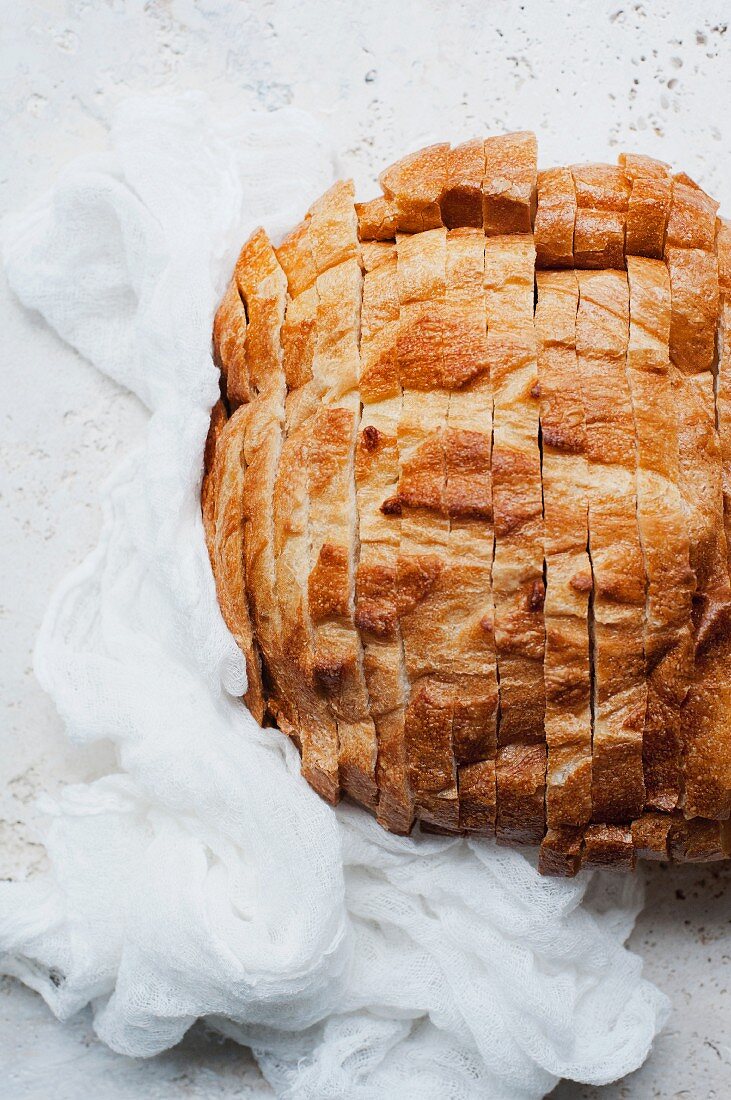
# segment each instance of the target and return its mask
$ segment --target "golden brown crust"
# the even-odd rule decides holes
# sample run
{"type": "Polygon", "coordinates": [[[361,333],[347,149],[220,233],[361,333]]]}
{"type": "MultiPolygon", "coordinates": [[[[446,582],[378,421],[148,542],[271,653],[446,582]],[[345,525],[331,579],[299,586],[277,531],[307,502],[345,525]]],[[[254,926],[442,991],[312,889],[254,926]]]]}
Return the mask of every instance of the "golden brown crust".
{"type": "Polygon", "coordinates": [[[485,142],[479,139],[467,142],[451,149],[448,154],[446,180],[444,190],[439,200],[443,224],[450,229],[465,227],[483,228],[483,211],[482,186],[485,175],[485,142]]]}
{"type": "Polygon", "coordinates": [[[498,839],[539,842],[544,832],[545,696],[543,674],[544,640],[543,524],[539,440],[539,411],[537,395],[537,350],[533,319],[534,247],[530,234],[486,238],[485,269],[488,356],[494,402],[492,477],[495,547],[492,577],[500,700],[497,772],[498,803],[497,832],[498,839]]]}
{"type": "Polygon", "coordinates": [[[358,232],[361,242],[383,242],[394,241],[397,230],[397,213],[393,201],[383,196],[379,196],[367,202],[355,204],[358,221],[358,232]]]}
{"type": "Polygon", "coordinates": [[[719,204],[702,191],[695,182],[683,174],[673,176],[671,200],[665,241],[666,249],[677,248],[697,249],[710,252],[714,250],[716,231],[716,214],[719,204]]]}
{"type": "Polygon", "coordinates": [[[645,576],[637,520],[635,437],[631,400],[624,370],[629,334],[629,293],[625,272],[578,272],[580,300],[577,318],[577,352],[581,369],[589,470],[589,547],[594,583],[590,623],[594,669],[594,714],[592,776],[593,817],[596,822],[626,822],[642,813],[644,799],[642,745],[647,697],[643,643],[645,608],[645,576]]]}
{"type": "Polygon", "coordinates": [[[683,711],[684,729],[686,737],[684,766],[685,776],[685,792],[684,811],[687,815],[725,820],[731,815],[731,686],[731,637],[727,625],[701,655],[696,664],[696,675],[683,711]]]}
{"type": "MultiPolygon", "coordinates": [[[[674,176],[665,252],[672,294],[670,356],[678,375],[676,390],[682,392],[682,403],[676,407],[679,424],[681,484],[690,536],[691,563],[696,579],[694,610],[696,669],[683,714],[685,788],[683,806],[686,817],[727,817],[731,808],[728,756],[729,746],[726,677],[731,590],[729,586],[729,557],[724,518],[722,440],[718,429],[724,421],[723,397],[718,403],[713,375],[719,327],[723,338],[723,301],[721,296],[719,258],[716,251],[716,205],[687,176],[674,176]]],[[[725,356],[720,347],[718,391],[723,391],[725,356]]],[[[720,262],[725,266],[723,243],[720,262]]]]}
{"type": "Polygon", "coordinates": [[[362,264],[364,272],[370,272],[382,264],[386,263],[390,259],[394,259],[396,254],[395,247],[395,241],[361,241],[361,254],[362,264]]]}
{"type": "Polygon", "coordinates": [[[434,833],[497,835],[502,842],[541,842],[541,872],[572,876],[582,865],[631,869],[636,858],[687,861],[727,858],[731,849],[731,411],[731,231],[695,182],[648,158],[624,153],[617,167],[594,165],[537,172],[534,135],[514,134],[413,153],[382,174],[383,198],[355,206],[352,183],[337,183],[275,250],[260,230],[244,246],[214,322],[214,356],[221,370],[223,398],[212,411],[201,490],[203,523],[222,613],[247,659],[248,702],[258,720],[273,719],[301,750],[304,776],[330,802],[347,792],[394,832],[407,833],[416,819],[434,833]]]}
{"type": "Polygon", "coordinates": [[[696,818],[688,820],[678,816],[672,822],[668,837],[668,848],[671,860],[676,863],[699,862],[710,862],[725,859],[728,853],[725,849],[723,824],[719,821],[696,818]]]}
{"type": "Polygon", "coordinates": [[[399,307],[397,350],[398,370],[403,391],[398,430],[399,472],[398,499],[402,509],[397,574],[399,615],[410,694],[406,712],[406,739],[409,776],[420,818],[439,828],[457,829],[459,824],[456,771],[452,745],[452,729],[455,689],[445,678],[442,659],[450,628],[447,613],[450,587],[447,554],[449,522],[445,506],[446,469],[443,442],[449,398],[445,388],[444,329],[446,282],[446,229],[436,229],[410,237],[400,236],[397,242],[397,267],[399,307]]]}
{"type": "Polygon", "coordinates": [[[400,232],[417,233],[443,226],[439,203],[445,189],[449,148],[448,144],[442,143],[433,145],[413,153],[390,166],[380,174],[379,181],[387,201],[394,209],[395,228],[400,232]]]}
{"type": "Polygon", "coordinates": [[[693,667],[693,644],[691,614],[694,579],[690,567],[688,530],[679,489],[678,435],[669,376],[670,284],[665,265],[658,260],[627,256],[630,297],[630,333],[627,360],[627,374],[634,418],[637,459],[637,513],[647,583],[644,646],[647,665],[648,695],[643,747],[646,806],[669,811],[678,805],[682,790],[681,747],[681,707],[691,682],[693,667]]]}
{"type": "Polygon", "coordinates": [[[280,335],[286,301],[286,280],[265,232],[259,228],[243,247],[237,268],[238,285],[245,302],[249,321],[244,349],[248,376],[257,399],[250,401],[243,440],[243,479],[241,487],[241,513],[243,520],[243,552],[244,586],[265,676],[269,670],[275,675],[280,660],[278,599],[275,578],[271,503],[281,443],[284,391],[280,335]]]}
{"type": "Polygon", "coordinates": [[[212,408],[210,421],[204,449],[203,472],[203,478],[201,494],[204,503],[203,512],[204,522],[206,526],[206,538],[209,534],[209,512],[205,506],[206,498],[210,494],[211,474],[214,462],[217,443],[228,418],[228,414],[223,400],[219,399],[212,408]]]}
{"type": "Polygon", "coordinates": [[[318,293],[314,284],[296,297],[291,298],[288,303],[281,336],[285,377],[288,392],[296,391],[312,379],[312,363],[314,358],[317,328],[318,293]]]}
{"type": "Polygon", "coordinates": [[[700,249],[666,247],[665,254],[671,284],[672,306],[670,337],[670,353],[673,364],[684,374],[691,375],[711,372],[715,354],[715,331],[719,308],[718,270],[716,254],[700,249]]]}
{"type": "Polygon", "coordinates": [[[448,233],[446,258],[445,373],[450,380],[469,376],[469,381],[450,391],[445,432],[443,439],[445,467],[445,506],[449,520],[448,567],[451,592],[449,614],[451,628],[444,657],[455,689],[452,736],[460,799],[460,824],[487,834],[495,830],[495,765],[498,694],[491,577],[493,552],[491,461],[492,391],[487,352],[484,283],[485,244],[481,230],[464,227],[448,233]]]}
{"type": "Polygon", "coordinates": [[[539,854],[539,872],[544,875],[567,877],[575,877],[581,866],[581,857],[584,829],[567,827],[555,828],[549,827],[542,841],[539,854]]]}
{"type": "Polygon", "coordinates": [[[306,415],[300,423],[288,409],[287,423],[288,433],[283,443],[274,491],[273,510],[276,580],[281,620],[281,650],[289,658],[278,665],[276,720],[279,726],[297,739],[303,758],[303,773],[316,790],[330,801],[336,801],[339,795],[337,724],[324,696],[314,681],[315,639],[308,594],[309,544],[309,496],[308,461],[309,419],[306,415]]]}
{"type": "Polygon", "coordinates": [[[277,259],[284,272],[287,279],[289,295],[294,299],[314,285],[317,274],[317,269],[313,252],[310,228],[310,214],[287,235],[276,250],[277,259]]]}
{"type": "Polygon", "coordinates": [[[633,847],[637,858],[665,861],[669,860],[668,839],[674,818],[672,814],[656,812],[647,812],[633,822],[631,827],[633,847]]]}
{"type": "Polygon", "coordinates": [[[245,597],[245,568],[243,546],[244,443],[251,408],[244,406],[236,411],[229,421],[223,424],[220,410],[215,414],[213,437],[215,441],[205,482],[204,497],[204,516],[210,558],[220,607],[223,618],[245,657],[248,685],[244,700],[257,721],[262,723],[266,708],[262,681],[260,656],[253,635],[248,602],[245,597]]]}
{"type": "Polygon", "coordinates": [[[366,263],[361,316],[360,367],[360,393],[363,406],[356,449],[355,466],[359,520],[360,550],[356,580],[356,622],[363,641],[365,675],[378,742],[376,777],[379,794],[378,819],[387,829],[407,834],[413,821],[413,801],[408,780],[405,737],[406,677],[398,612],[397,570],[401,520],[399,511],[383,511],[383,502],[394,497],[398,490],[399,464],[397,436],[401,402],[397,355],[399,305],[395,251],[389,250],[387,255],[372,254],[366,263]]]}
{"type": "Polygon", "coordinates": [[[661,162],[636,154],[621,154],[619,158],[620,167],[631,184],[626,223],[625,252],[627,256],[639,256],[661,259],[664,253],[665,238],[671,199],[672,185],[668,167],[661,162]]]}
{"type": "Polygon", "coordinates": [[[589,826],[584,833],[582,852],[582,866],[605,868],[615,871],[630,871],[634,869],[636,859],[632,836],[631,827],[598,824],[589,826]]]}
{"type": "Polygon", "coordinates": [[[246,312],[234,274],[229,283],[215,316],[213,328],[213,344],[214,360],[220,371],[230,407],[234,409],[250,400],[251,390],[244,349],[247,325],[246,312]]]}
{"type": "Polygon", "coordinates": [[[546,636],[544,675],[546,698],[545,726],[548,755],[546,790],[548,826],[579,826],[590,822],[592,811],[591,784],[592,733],[588,617],[589,594],[591,589],[591,563],[587,553],[588,473],[582,384],[576,352],[576,318],[579,301],[578,283],[574,272],[537,272],[536,326],[539,338],[538,365],[542,443],[542,475],[545,530],[546,598],[544,609],[546,636]]]}
{"type": "Polygon", "coordinates": [[[574,233],[574,263],[577,268],[601,270],[609,268],[624,269],[625,228],[631,188],[621,169],[610,165],[592,164],[571,167],[576,193],[577,206],[574,233]]]}
{"type": "Polygon", "coordinates": [[[360,407],[358,392],[360,369],[359,339],[362,285],[352,183],[335,185],[311,207],[312,250],[317,266],[317,330],[312,372],[320,403],[312,418],[307,451],[309,486],[309,562],[308,595],[315,634],[314,683],[327,699],[337,724],[339,776],[343,789],[371,809],[378,798],[375,778],[377,743],[363,665],[363,649],[355,621],[355,585],[358,530],[355,477],[355,453],[360,407]]]}
{"type": "Polygon", "coordinates": [[[360,246],[357,231],[357,217],[354,204],[354,186],[352,181],[339,181],[312,204],[309,213],[309,233],[312,254],[318,281],[330,269],[352,260],[359,260],[360,246]]]}
{"type": "Polygon", "coordinates": [[[534,226],[537,267],[549,269],[574,267],[574,233],[577,205],[573,176],[570,169],[565,167],[545,170],[537,174],[537,207],[534,226]]]}
{"type": "Polygon", "coordinates": [[[526,131],[486,138],[484,145],[485,168],[482,189],[483,221],[485,233],[490,236],[497,236],[520,233],[531,233],[536,204],[537,158],[537,142],[534,134],[526,131]]]}

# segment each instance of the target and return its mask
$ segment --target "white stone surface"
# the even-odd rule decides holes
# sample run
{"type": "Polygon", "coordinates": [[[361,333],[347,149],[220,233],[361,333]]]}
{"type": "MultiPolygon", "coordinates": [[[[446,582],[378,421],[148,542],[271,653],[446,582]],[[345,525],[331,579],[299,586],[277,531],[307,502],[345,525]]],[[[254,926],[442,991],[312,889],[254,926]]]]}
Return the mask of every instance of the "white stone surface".
{"type": "MultiPolygon", "coordinates": [[[[312,111],[328,124],[344,173],[353,175],[364,198],[374,192],[373,177],[381,166],[407,149],[440,137],[454,140],[500,129],[529,127],[537,130],[543,163],[613,158],[619,148],[634,148],[675,162],[708,187],[730,213],[731,12],[725,2],[605,2],[601,0],[481,0],[336,2],[209,0],[0,0],[3,40],[0,46],[0,210],[17,207],[44,189],[72,156],[103,147],[106,123],[116,102],[132,92],[204,88],[225,112],[256,104],[267,110],[288,102],[312,111]]],[[[0,877],[30,875],[44,864],[33,800],[38,792],[93,775],[110,763],[103,749],[82,753],[67,746],[57,715],[32,678],[32,645],[53,585],[93,546],[100,525],[96,488],[144,427],[144,413],[135,401],[99,375],[16,305],[4,286],[0,300],[3,354],[0,363],[0,501],[3,515],[0,554],[0,877]]],[[[629,1080],[597,1090],[564,1083],[553,1094],[564,1100],[731,1096],[731,918],[728,869],[649,868],[644,872],[648,884],[647,907],[631,940],[654,980],[673,998],[674,1015],[645,1066],[629,1080]]],[[[87,1016],[63,1027],[52,1018],[38,997],[10,982],[0,983],[0,1094],[4,1100],[73,1100],[87,1090],[102,1099],[267,1096],[247,1053],[195,1030],[180,1048],[147,1064],[111,1054],[94,1039],[87,1016]]]]}

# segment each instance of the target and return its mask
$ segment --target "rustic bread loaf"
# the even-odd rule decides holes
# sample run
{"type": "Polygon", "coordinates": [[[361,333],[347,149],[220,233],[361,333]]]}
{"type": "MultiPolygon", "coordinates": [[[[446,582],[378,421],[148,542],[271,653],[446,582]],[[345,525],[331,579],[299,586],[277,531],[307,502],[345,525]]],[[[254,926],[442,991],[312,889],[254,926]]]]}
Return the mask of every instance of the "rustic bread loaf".
{"type": "Polygon", "coordinates": [[[222,614],[245,656],[249,687],[244,700],[260,722],[278,725],[299,747],[305,779],[331,803],[345,793],[373,812],[386,829],[406,835],[417,820],[426,831],[494,836],[502,843],[539,844],[543,872],[573,875],[583,864],[629,869],[637,858],[711,861],[731,854],[731,240],[714,202],[686,176],[641,155],[622,154],[618,164],[538,170],[535,136],[518,133],[420,150],[381,173],[382,197],[356,205],[352,184],[336,183],[276,249],[259,229],[244,246],[214,322],[213,344],[223,395],[212,412],[202,489],[202,513],[222,614]]]}

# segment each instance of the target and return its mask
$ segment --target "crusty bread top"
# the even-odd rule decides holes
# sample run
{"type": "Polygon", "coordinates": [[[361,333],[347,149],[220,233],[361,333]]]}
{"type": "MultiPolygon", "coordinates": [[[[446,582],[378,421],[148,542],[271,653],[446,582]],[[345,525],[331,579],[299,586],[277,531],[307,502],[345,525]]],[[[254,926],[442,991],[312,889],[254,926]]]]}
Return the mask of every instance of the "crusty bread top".
{"type": "Polygon", "coordinates": [[[708,860],[729,855],[731,790],[731,232],[713,201],[687,176],[640,154],[621,154],[618,164],[539,169],[535,135],[519,133],[421,149],[381,173],[382,197],[356,204],[352,183],[335,183],[275,250],[261,229],[244,246],[215,318],[212,344],[224,395],[212,412],[201,495],[205,532],[222,612],[247,661],[247,704],[259,721],[276,724],[298,744],[305,779],[332,803],[344,792],[373,812],[388,830],[493,835],[502,843],[540,844],[543,872],[572,875],[584,864],[629,869],[637,859],[708,860]]]}

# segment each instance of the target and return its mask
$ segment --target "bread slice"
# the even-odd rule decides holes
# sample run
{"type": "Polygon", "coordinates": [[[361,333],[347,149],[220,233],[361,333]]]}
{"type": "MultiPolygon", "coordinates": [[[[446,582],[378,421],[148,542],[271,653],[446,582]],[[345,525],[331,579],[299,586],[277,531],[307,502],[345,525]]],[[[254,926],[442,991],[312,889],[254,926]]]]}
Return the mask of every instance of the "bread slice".
{"type": "Polygon", "coordinates": [[[485,143],[481,138],[457,146],[449,150],[447,157],[447,172],[444,190],[439,200],[442,220],[447,228],[473,227],[483,229],[483,210],[482,187],[485,176],[485,143]]]}
{"type": "Polygon", "coordinates": [[[494,402],[492,464],[492,488],[495,532],[495,553],[492,578],[500,701],[497,772],[497,838],[507,841],[539,842],[544,832],[544,791],[546,756],[544,727],[545,695],[543,676],[544,630],[543,526],[539,434],[536,337],[533,323],[534,245],[530,234],[486,238],[485,273],[488,357],[494,402]]]}
{"type": "Polygon", "coordinates": [[[584,825],[591,820],[592,731],[588,612],[592,580],[591,564],[587,552],[588,530],[588,472],[582,384],[576,352],[576,318],[579,300],[576,272],[537,272],[537,299],[535,319],[538,336],[538,378],[542,443],[542,474],[545,532],[546,599],[544,609],[546,640],[544,671],[546,703],[545,730],[548,753],[546,788],[547,821],[549,828],[584,825]]]}
{"type": "Polygon", "coordinates": [[[363,642],[365,675],[378,742],[376,782],[378,787],[378,820],[393,832],[408,833],[413,821],[413,801],[408,780],[405,737],[405,709],[408,688],[398,614],[397,574],[401,519],[396,499],[399,479],[398,430],[402,399],[397,360],[399,305],[395,246],[387,246],[387,253],[372,253],[364,277],[362,306],[360,396],[363,405],[355,459],[360,548],[356,580],[356,621],[363,642]]]}
{"type": "Polygon", "coordinates": [[[637,461],[637,515],[647,581],[644,647],[647,666],[648,698],[643,748],[646,807],[671,811],[679,804],[682,792],[681,711],[693,674],[693,640],[691,614],[694,579],[690,566],[688,530],[679,489],[678,439],[669,374],[670,284],[665,265],[659,260],[627,256],[630,297],[630,332],[627,359],[627,376],[632,404],[637,461]]]}
{"type": "Polygon", "coordinates": [[[685,735],[684,775],[685,785],[684,813],[689,817],[711,818],[727,822],[731,813],[731,737],[729,719],[731,712],[731,641],[728,625],[725,623],[696,659],[696,674],[683,711],[683,728],[685,735]]]}
{"type": "Polygon", "coordinates": [[[673,364],[685,375],[710,374],[714,363],[716,322],[719,310],[718,271],[715,253],[694,248],[666,247],[665,256],[671,283],[672,305],[670,337],[670,353],[673,364]]]}
{"type": "Polygon", "coordinates": [[[665,240],[665,249],[679,248],[696,249],[708,252],[714,252],[716,235],[716,217],[719,204],[704,192],[694,181],[684,174],[677,174],[672,177],[672,189],[665,240]]]}
{"type": "Polygon", "coordinates": [[[629,332],[629,292],[624,271],[577,272],[580,296],[577,318],[577,352],[581,372],[589,470],[589,547],[594,582],[590,621],[594,675],[592,781],[593,821],[617,824],[641,815],[644,803],[642,748],[647,698],[643,644],[645,609],[645,574],[637,522],[636,463],[633,412],[625,371],[629,332]]]}
{"type": "Polygon", "coordinates": [[[388,240],[386,241],[361,241],[361,258],[363,270],[367,272],[373,271],[382,264],[387,263],[395,258],[395,240],[388,240]]]}
{"type": "Polygon", "coordinates": [[[572,268],[574,264],[574,234],[577,208],[576,193],[572,172],[569,168],[561,167],[540,171],[537,176],[537,204],[534,229],[537,267],[548,269],[572,268]]]}
{"type": "MultiPolygon", "coordinates": [[[[712,635],[699,656],[696,679],[684,712],[685,725],[689,733],[685,763],[685,812],[701,817],[728,820],[731,815],[731,721],[731,640],[727,616],[723,610],[723,593],[716,590],[716,599],[720,601],[720,611],[713,615],[715,622],[712,635]]],[[[728,562],[731,555],[731,230],[726,222],[718,224],[717,250],[719,269],[720,303],[716,392],[716,410],[720,451],[723,517],[728,562]]],[[[712,584],[715,571],[717,582],[723,578],[718,563],[718,540],[713,538],[717,502],[717,487],[706,517],[706,537],[710,536],[710,562],[716,568],[700,573],[712,584]]],[[[715,449],[708,455],[698,448],[702,471],[714,482],[713,472],[705,469],[715,449]]],[[[704,439],[711,441],[708,429],[704,439]]],[[[698,510],[695,515],[703,523],[698,510]]]]}
{"type": "Polygon", "coordinates": [[[631,187],[621,169],[610,164],[572,165],[572,174],[576,191],[577,208],[574,235],[574,263],[577,269],[624,269],[625,230],[631,187]]]}
{"type": "Polygon", "coordinates": [[[318,199],[313,203],[309,211],[309,244],[318,280],[331,269],[350,260],[360,260],[360,246],[357,233],[357,218],[354,205],[354,186],[352,181],[338,181],[318,199]]]}
{"type": "Polygon", "coordinates": [[[729,799],[725,751],[729,742],[725,737],[727,697],[725,683],[729,647],[726,641],[730,607],[728,547],[724,525],[722,450],[718,430],[714,373],[718,324],[721,308],[718,259],[715,248],[716,204],[686,177],[674,177],[665,252],[671,288],[670,358],[675,369],[676,413],[679,429],[681,488],[690,536],[691,566],[695,575],[694,617],[696,648],[696,671],[683,714],[685,789],[683,806],[686,816],[721,817],[728,815],[729,799]]]}
{"type": "Polygon", "coordinates": [[[670,857],[668,842],[671,828],[675,819],[671,813],[648,811],[632,822],[631,828],[633,845],[636,858],[664,861],[669,861],[670,857]]]}
{"type": "Polygon", "coordinates": [[[203,472],[201,486],[201,504],[202,518],[207,548],[210,554],[212,550],[215,533],[215,513],[216,501],[214,493],[214,482],[212,474],[215,458],[216,448],[224,427],[228,419],[228,412],[223,397],[216,402],[211,411],[211,416],[204,449],[203,472]]]}
{"type": "Polygon", "coordinates": [[[686,376],[672,366],[670,372],[679,441],[680,488],[689,532],[691,567],[697,580],[694,598],[694,621],[697,648],[705,645],[726,614],[729,600],[727,546],[723,523],[723,508],[720,443],[715,426],[714,382],[711,374],[686,376]]]}
{"type": "Polygon", "coordinates": [[[728,831],[724,823],[714,820],[708,820],[698,817],[689,820],[677,814],[673,819],[668,838],[668,849],[670,857],[674,863],[703,862],[713,862],[728,858],[729,854],[728,831]]]}
{"type": "Polygon", "coordinates": [[[243,435],[243,481],[241,487],[241,511],[244,527],[243,547],[245,591],[262,660],[262,674],[265,683],[277,680],[281,659],[281,624],[275,571],[273,522],[271,504],[282,442],[285,386],[282,364],[281,332],[286,304],[286,279],[264,230],[258,229],[244,245],[237,267],[239,289],[246,307],[248,320],[244,350],[247,373],[252,391],[252,400],[246,407],[246,425],[243,435]]]}
{"type": "Polygon", "coordinates": [[[259,650],[254,638],[248,602],[246,596],[243,538],[244,440],[251,408],[243,405],[226,421],[223,406],[219,403],[212,419],[207,448],[207,467],[204,474],[203,491],[203,513],[206,536],[219,605],[225,622],[245,657],[247,677],[246,705],[259,723],[263,721],[266,709],[259,650]]]}
{"type": "Polygon", "coordinates": [[[723,220],[718,220],[717,251],[719,270],[719,287],[720,299],[718,337],[718,361],[716,391],[716,408],[722,466],[723,509],[727,546],[731,546],[731,224],[723,220]]]}
{"type": "Polygon", "coordinates": [[[664,254],[665,237],[670,207],[672,185],[668,166],[645,156],[634,154],[621,154],[619,158],[620,168],[631,186],[626,220],[625,255],[661,259],[664,254]]]}
{"type": "Polygon", "coordinates": [[[340,782],[344,789],[364,805],[374,807],[376,799],[375,771],[377,744],[363,666],[363,651],[355,620],[355,577],[357,569],[358,531],[355,484],[355,450],[360,408],[358,385],[360,368],[359,343],[362,278],[352,183],[336,185],[311,207],[310,233],[318,274],[315,284],[318,298],[315,348],[312,366],[313,381],[321,402],[311,421],[308,447],[310,572],[308,582],[309,607],[315,630],[314,681],[327,698],[337,723],[340,782]]]}
{"type": "Polygon", "coordinates": [[[410,691],[406,717],[406,731],[409,774],[420,819],[439,828],[458,829],[459,809],[452,737],[455,688],[444,676],[441,656],[448,644],[450,625],[447,617],[449,589],[447,571],[449,526],[445,505],[446,468],[443,438],[450,398],[445,387],[444,322],[446,283],[446,229],[438,229],[412,236],[398,236],[397,263],[400,313],[397,353],[403,396],[398,431],[399,467],[398,501],[402,510],[397,575],[400,620],[410,691]]]}
{"type": "Polygon", "coordinates": [[[399,232],[416,233],[442,226],[442,218],[439,204],[446,186],[449,144],[440,143],[415,152],[391,165],[380,174],[379,181],[387,201],[395,211],[395,225],[399,232]]]}
{"type": "Polygon", "coordinates": [[[482,187],[484,231],[489,236],[500,236],[510,234],[532,234],[532,222],[536,207],[537,160],[537,141],[534,133],[522,131],[487,138],[484,143],[485,171],[482,187]]]}
{"type": "Polygon", "coordinates": [[[563,877],[574,877],[581,868],[581,858],[585,827],[549,827],[540,846],[538,867],[540,874],[563,877]]]}
{"type": "Polygon", "coordinates": [[[281,624],[281,650],[288,658],[279,665],[279,680],[270,706],[280,727],[297,741],[303,758],[303,774],[317,791],[330,801],[337,801],[340,791],[338,764],[338,734],[336,720],[323,693],[313,681],[316,655],[315,632],[309,606],[309,491],[308,452],[311,423],[320,404],[312,371],[316,343],[318,292],[309,274],[314,265],[307,221],[306,232],[297,231],[297,242],[285,254],[292,279],[289,292],[299,288],[297,296],[288,298],[282,333],[282,363],[288,391],[285,403],[284,436],[272,499],[276,583],[281,624]]]}
{"type": "Polygon", "coordinates": [[[581,867],[593,867],[626,872],[634,870],[636,857],[630,825],[595,824],[588,827],[584,833],[581,857],[581,867]]]}
{"type": "Polygon", "coordinates": [[[249,401],[252,395],[244,351],[247,322],[245,309],[234,273],[216,313],[213,328],[213,344],[214,360],[221,373],[223,388],[226,393],[229,406],[233,411],[241,404],[249,401]]]}
{"type": "Polygon", "coordinates": [[[496,805],[495,767],[498,694],[491,577],[494,545],[491,474],[492,392],[487,353],[484,284],[485,239],[481,230],[464,227],[448,233],[446,258],[445,371],[449,397],[444,445],[445,455],[445,503],[449,519],[448,562],[446,569],[450,594],[448,649],[443,653],[450,680],[456,687],[452,734],[460,798],[460,827],[485,833],[494,833],[496,805]]]}
{"type": "Polygon", "coordinates": [[[277,259],[286,275],[290,298],[295,299],[314,285],[317,275],[317,267],[313,250],[311,231],[311,215],[309,211],[307,215],[283,240],[276,250],[277,259]]]}
{"type": "Polygon", "coordinates": [[[395,241],[398,220],[395,204],[384,196],[379,196],[366,202],[355,204],[358,221],[358,234],[361,242],[391,242],[395,241]]]}

